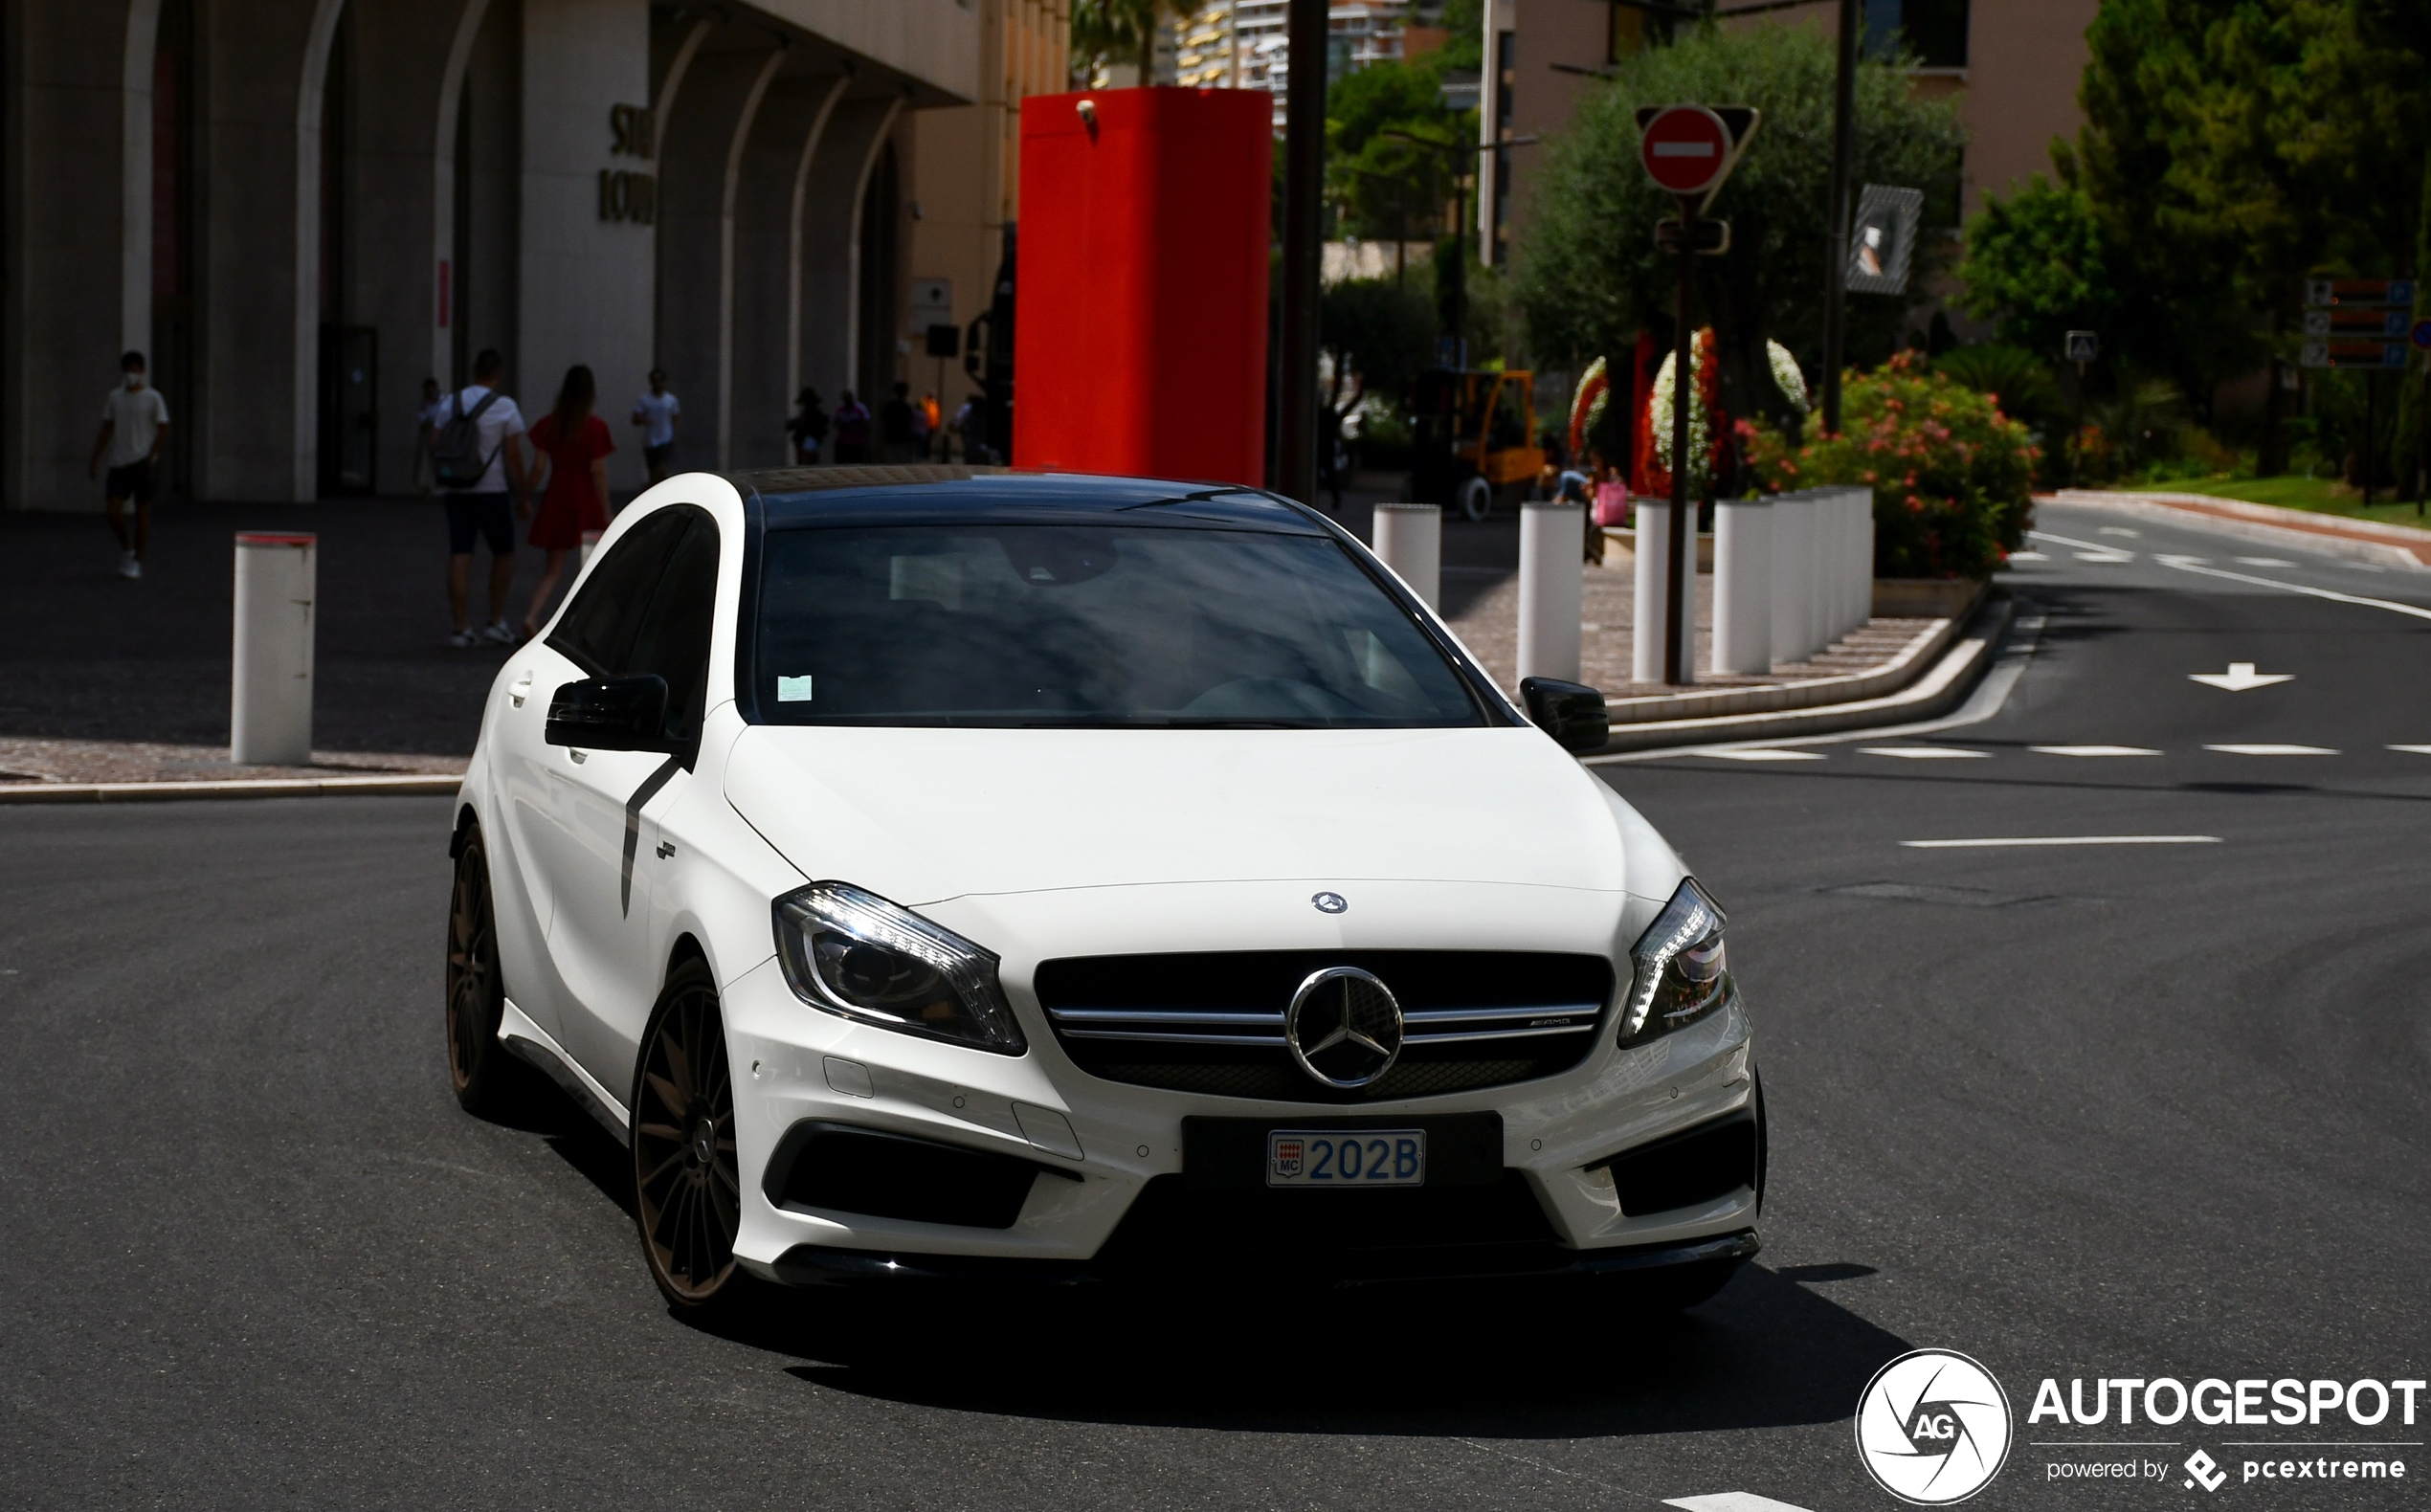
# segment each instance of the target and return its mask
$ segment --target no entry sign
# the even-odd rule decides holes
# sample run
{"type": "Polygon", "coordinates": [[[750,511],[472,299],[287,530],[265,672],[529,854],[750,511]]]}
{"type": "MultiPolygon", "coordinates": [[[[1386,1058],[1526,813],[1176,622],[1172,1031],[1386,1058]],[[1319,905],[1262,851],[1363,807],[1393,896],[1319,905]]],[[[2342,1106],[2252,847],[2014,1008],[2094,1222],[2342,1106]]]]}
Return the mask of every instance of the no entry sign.
{"type": "Polygon", "coordinates": [[[1653,113],[1641,130],[1641,161],[1653,182],[1668,192],[1684,196],[1703,193],[1719,183],[1731,164],[1732,136],[1723,121],[1712,109],[1700,105],[1686,104],[1664,107],[1653,113]]]}

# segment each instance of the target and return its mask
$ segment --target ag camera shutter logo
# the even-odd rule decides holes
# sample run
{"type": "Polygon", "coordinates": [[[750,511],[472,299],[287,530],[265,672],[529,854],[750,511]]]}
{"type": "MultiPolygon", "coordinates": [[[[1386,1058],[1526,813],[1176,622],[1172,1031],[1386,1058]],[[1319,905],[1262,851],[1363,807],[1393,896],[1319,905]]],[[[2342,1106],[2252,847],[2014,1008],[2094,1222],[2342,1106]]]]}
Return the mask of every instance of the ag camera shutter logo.
{"type": "Polygon", "coordinates": [[[1854,1425],[1861,1460],[1877,1483],[1898,1499],[1917,1505],[1947,1505],[1967,1500],[1992,1481],[2005,1461],[2013,1439],[2013,1420],[2005,1393],[1990,1372],[1972,1358],[1953,1351],[1925,1348],[1898,1357],[1879,1370],[1862,1392],[1854,1425]]]}

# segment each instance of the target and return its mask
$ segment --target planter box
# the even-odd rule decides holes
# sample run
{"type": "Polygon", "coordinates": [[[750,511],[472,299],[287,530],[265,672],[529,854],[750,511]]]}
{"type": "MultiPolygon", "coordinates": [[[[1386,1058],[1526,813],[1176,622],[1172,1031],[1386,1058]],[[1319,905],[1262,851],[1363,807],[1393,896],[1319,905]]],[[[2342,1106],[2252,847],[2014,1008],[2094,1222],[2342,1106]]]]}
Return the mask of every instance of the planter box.
{"type": "MultiPolygon", "coordinates": [[[[1603,527],[1608,547],[1604,565],[1609,567],[1634,561],[1636,533],[1633,529],[1617,527],[1603,527]],[[1618,548],[1617,555],[1610,550],[1613,545],[1618,548]]],[[[1710,575],[1714,569],[1714,535],[1710,532],[1702,532],[1697,536],[1696,571],[1710,575]]]]}
{"type": "Polygon", "coordinates": [[[1968,579],[1877,579],[1873,583],[1871,613],[1876,617],[1958,619],[1967,613],[1987,589],[1987,584],[1968,579]]]}

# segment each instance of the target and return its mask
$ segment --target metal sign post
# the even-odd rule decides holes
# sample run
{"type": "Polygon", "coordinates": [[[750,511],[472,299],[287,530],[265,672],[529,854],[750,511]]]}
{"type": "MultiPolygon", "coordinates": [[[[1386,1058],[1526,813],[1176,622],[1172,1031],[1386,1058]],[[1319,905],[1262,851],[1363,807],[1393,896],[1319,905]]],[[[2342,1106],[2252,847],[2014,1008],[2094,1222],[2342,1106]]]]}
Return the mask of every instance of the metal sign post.
{"type": "Polygon", "coordinates": [[[1691,368],[1693,334],[1688,316],[1696,256],[1728,252],[1728,223],[1707,221],[1702,216],[1746,149],[1761,119],[1755,108],[1684,104],[1638,110],[1641,163],[1654,184],[1676,196],[1679,218],[1658,224],[1657,246],[1678,256],[1673,367],[1672,465],[1664,626],[1664,681],[1680,686],[1693,681],[1695,515],[1689,497],[1689,406],[1696,399],[1691,368]]]}
{"type": "Polygon", "coordinates": [[[2407,311],[2414,302],[2418,284],[2411,278],[2343,279],[2312,278],[2305,284],[2304,340],[2300,347],[2300,365],[2309,368],[2366,368],[2367,411],[2360,464],[2362,502],[2368,508],[2372,502],[2375,468],[2378,371],[2404,368],[2408,363],[2410,331],[2407,311]]]}
{"type": "Polygon", "coordinates": [[[2070,476],[2071,487],[2078,486],[2080,481],[2085,415],[2086,376],[2089,364],[2098,357],[2098,336],[2094,331],[2071,330],[2065,333],[2065,357],[2076,365],[2079,376],[2076,391],[2075,432],[2070,442],[2071,472],[2070,476]]]}

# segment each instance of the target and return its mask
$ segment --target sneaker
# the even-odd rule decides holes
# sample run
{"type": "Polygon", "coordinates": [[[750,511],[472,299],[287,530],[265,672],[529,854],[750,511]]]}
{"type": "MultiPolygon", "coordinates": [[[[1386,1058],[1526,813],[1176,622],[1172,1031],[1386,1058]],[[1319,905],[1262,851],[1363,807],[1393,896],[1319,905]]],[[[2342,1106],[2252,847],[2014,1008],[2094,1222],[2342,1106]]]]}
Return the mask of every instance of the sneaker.
{"type": "Polygon", "coordinates": [[[123,552],[118,571],[122,577],[132,580],[140,579],[142,575],[141,563],[132,550],[123,552]]]}
{"type": "Polygon", "coordinates": [[[512,645],[516,644],[516,635],[503,619],[494,621],[481,632],[481,638],[494,644],[512,645]]]}
{"type": "Polygon", "coordinates": [[[480,645],[480,636],[471,629],[456,631],[449,638],[448,645],[457,649],[470,649],[480,645]]]}

